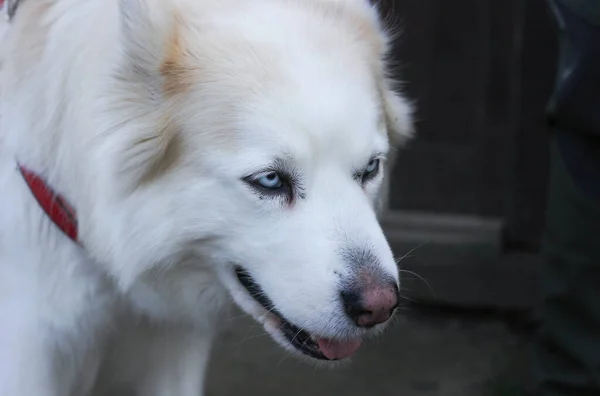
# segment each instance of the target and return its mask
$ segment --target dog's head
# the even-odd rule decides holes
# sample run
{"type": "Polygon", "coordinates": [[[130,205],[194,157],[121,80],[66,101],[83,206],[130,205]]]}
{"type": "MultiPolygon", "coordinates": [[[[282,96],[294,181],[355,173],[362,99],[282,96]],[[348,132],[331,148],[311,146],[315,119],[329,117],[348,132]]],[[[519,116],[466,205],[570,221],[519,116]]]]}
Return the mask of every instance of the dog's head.
{"type": "Polygon", "coordinates": [[[399,277],[396,263],[376,217],[375,209],[390,152],[411,133],[410,108],[402,97],[393,91],[384,66],[389,40],[379,22],[376,10],[365,0],[303,0],[195,1],[121,0],[124,59],[109,97],[114,125],[104,151],[110,156],[115,183],[108,183],[114,191],[122,191],[125,221],[111,244],[116,262],[121,262],[119,276],[130,279],[154,265],[175,265],[181,256],[197,255],[214,267],[220,280],[240,307],[257,319],[286,348],[321,360],[336,360],[353,354],[365,336],[383,327],[398,304],[399,277]]]}

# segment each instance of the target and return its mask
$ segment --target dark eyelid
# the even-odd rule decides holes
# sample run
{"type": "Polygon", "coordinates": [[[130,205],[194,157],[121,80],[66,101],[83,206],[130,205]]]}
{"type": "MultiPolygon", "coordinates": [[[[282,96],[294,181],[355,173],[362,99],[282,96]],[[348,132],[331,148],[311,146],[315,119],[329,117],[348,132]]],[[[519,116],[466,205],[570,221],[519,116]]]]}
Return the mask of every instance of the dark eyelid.
{"type": "Polygon", "coordinates": [[[294,201],[296,197],[304,199],[305,195],[299,172],[288,161],[278,158],[264,168],[250,175],[243,177],[242,179],[262,194],[270,194],[274,196],[286,194],[289,196],[290,203],[294,201]],[[272,172],[278,173],[284,185],[283,190],[268,190],[256,184],[257,179],[272,172]]]}
{"type": "Polygon", "coordinates": [[[276,159],[268,165],[262,169],[255,172],[242,178],[245,181],[250,182],[254,180],[270,173],[274,172],[278,174],[283,177],[287,177],[290,173],[288,170],[289,168],[284,161],[280,159],[276,159]]]}
{"type": "Polygon", "coordinates": [[[371,164],[371,162],[376,161],[379,163],[376,169],[370,173],[366,173],[366,168],[370,165],[368,165],[359,172],[355,174],[355,177],[360,184],[364,186],[364,185],[378,176],[381,171],[382,163],[383,159],[379,156],[375,156],[370,159],[368,164],[371,164]]]}
{"type": "MultiPolygon", "coordinates": [[[[359,181],[361,181],[364,175],[364,173],[369,164],[375,160],[379,160],[380,162],[379,167],[381,167],[381,162],[385,161],[386,157],[384,152],[378,152],[371,156],[364,166],[362,166],[362,168],[355,170],[354,174],[354,178],[359,181]]],[[[378,169],[374,172],[375,176],[379,171],[379,169],[378,169]]]]}
{"type": "Polygon", "coordinates": [[[299,198],[304,199],[305,197],[301,174],[293,164],[291,164],[289,160],[285,160],[280,158],[276,158],[273,162],[268,169],[276,172],[282,177],[285,182],[289,184],[293,191],[299,198]]]}
{"type": "Polygon", "coordinates": [[[371,157],[371,160],[378,160],[382,161],[382,162],[386,160],[386,153],[382,152],[379,152],[375,154],[371,157]]]}

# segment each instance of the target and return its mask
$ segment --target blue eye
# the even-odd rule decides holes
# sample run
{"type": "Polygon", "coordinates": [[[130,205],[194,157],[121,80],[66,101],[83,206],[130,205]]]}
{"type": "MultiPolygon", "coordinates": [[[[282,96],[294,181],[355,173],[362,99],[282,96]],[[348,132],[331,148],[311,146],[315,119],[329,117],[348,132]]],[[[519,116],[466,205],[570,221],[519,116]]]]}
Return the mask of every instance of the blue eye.
{"type": "Polygon", "coordinates": [[[365,169],[365,174],[371,174],[375,172],[379,169],[380,161],[379,159],[374,159],[370,161],[365,169]]]}
{"type": "Polygon", "coordinates": [[[371,180],[376,177],[379,172],[380,168],[380,160],[378,159],[372,159],[367,165],[364,169],[362,173],[358,175],[358,179],[363,185],[370,181],[371,180]]]}
{"type": "Polygon", "coordinates": [[[279,174],[275,172],[270,173],[266,174],[255,180],[255,183],[261,187],[271,190],[279,189],[283,186],[283,182],[279,174]]]}

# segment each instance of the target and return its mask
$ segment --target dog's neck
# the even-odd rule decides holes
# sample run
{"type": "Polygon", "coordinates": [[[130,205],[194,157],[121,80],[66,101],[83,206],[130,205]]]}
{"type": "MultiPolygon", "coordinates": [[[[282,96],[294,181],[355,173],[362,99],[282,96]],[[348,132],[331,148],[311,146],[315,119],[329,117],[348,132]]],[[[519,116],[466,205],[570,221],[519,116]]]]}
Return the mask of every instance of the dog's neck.
{"type": "MultiPolygon", "coordinates": [[[[118,0],[93,0],[87,1],[63,0],[24,1],[9,26],[2,26],[0,53],[0,137],[1,155],[12,158],[45,179],[46,183],[68,200],[77,211],[80,222],[80,237],[84,240],[102,240],[107,247],[106,238],[124,239],[115,231],[126,227],[117,221],[122,214],[99,206],[106,205],[111,187],[106,181],[111,163],[106,161],[107,148],[103,146],[104,136],[112,121],[111,114],[102,110],[112,104],[102,100],[111,96],[105,93],[112,88],[113,70],[123,56],[119,38],[119,19],[118,0]],[[93,238],[89,235],[92,231],[103,236],[93,238]]],[[[96,256],[109,257],[107,252],[96,252],[96,256]]]]}
{"type": "Polygon", "coordinates": [[[1,123],[5,144],[18,160],[47,178],[49,182],[76,203],[86,199],[78,194],[89,188],[78,188],[75,184],[91,182],[84,179],[83,174],[91,175],[90,148],[94,146],[94,138],[101,126],[93,110],[110,73],[108,60],[118,55],[118,47],[114,41],[118,31],[117,1],[104,2],[100,0],[81,2],[66,0],[52,1],[40,0],[36,2],[25,2],[20,6],[18,15],[3,32],[2,44],[6,50],[1,54],[3,67],[0,81],[2,92],[2,116],[1,123]]]}

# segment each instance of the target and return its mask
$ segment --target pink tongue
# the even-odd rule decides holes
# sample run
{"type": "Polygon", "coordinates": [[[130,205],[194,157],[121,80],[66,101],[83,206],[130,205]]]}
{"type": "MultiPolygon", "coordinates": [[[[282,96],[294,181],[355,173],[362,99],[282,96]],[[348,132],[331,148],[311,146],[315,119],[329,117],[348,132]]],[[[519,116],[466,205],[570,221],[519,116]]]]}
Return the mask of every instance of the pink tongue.
{"type": "Polygon", "coordinates": [[[320,350],[324,356],[331,360],[341,359],[349,357],[355,353],[359,348],[363,342],[361,340],[347,341],[337,341],[326,339],[318,339],[318,345],[320,350]]]}

